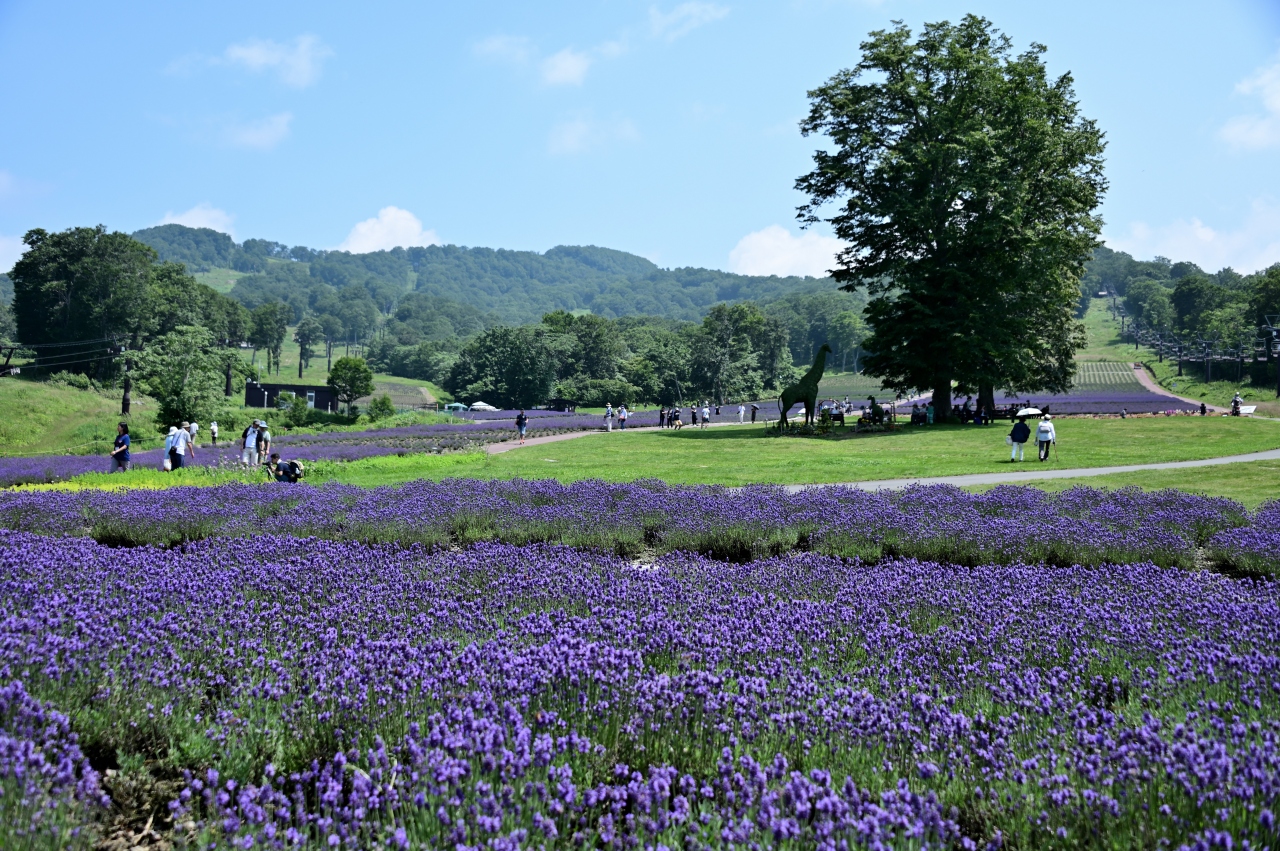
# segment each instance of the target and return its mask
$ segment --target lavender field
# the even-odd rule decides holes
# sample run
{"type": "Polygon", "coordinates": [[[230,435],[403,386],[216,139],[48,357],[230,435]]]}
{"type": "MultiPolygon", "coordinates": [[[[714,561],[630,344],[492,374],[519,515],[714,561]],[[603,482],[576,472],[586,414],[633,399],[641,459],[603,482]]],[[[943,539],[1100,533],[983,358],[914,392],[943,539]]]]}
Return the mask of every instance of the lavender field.
{"type": "MultiPolygon", "coordinates": [[[[445,453],[471,450],[513,438],[516,432],[512,423],[486,420],[472,422],[408,426],[358,431],[341,431],[276,435],[272,446],[287,458],[304,458],[309,461],[352,461],[364,458],[411,453],[445,453]]],[[[104,455],[43,455],[26,457],[0,457],[0,487],[24,484],[64,481],[86,473],[110,471],[110,460],[104,455]]],[[[594,416],[557,414],[531,420],[528,437],[534,437],[601,428],[600,418],[594,416]]],[[[230,441],[224,440],[221,445],[199,445],[194,459],[187,459],[190,465],[203,467],[233,467],[238,464],[240,452],[230,441]]],[[[133,453],[132,462],[135,467],[161,468],[165,452],[158,448],[133,453]]]]}
{"type": "Polygon", "coordinates": [[[942,486],[874,494],[832,487],[789,495],[781,490],[457,480],[370,489],[268,485],[115,492],[3,492],[0,506],[0,848],[124,847],[145,841],[190,848],[716,848],[1275,847],[1280,771],[1280,585],[1246,577],[1275,571],[1280,511],[1181,494],[1074,490],[1055,495],[1008,486],[978,496],[942,486]]]}

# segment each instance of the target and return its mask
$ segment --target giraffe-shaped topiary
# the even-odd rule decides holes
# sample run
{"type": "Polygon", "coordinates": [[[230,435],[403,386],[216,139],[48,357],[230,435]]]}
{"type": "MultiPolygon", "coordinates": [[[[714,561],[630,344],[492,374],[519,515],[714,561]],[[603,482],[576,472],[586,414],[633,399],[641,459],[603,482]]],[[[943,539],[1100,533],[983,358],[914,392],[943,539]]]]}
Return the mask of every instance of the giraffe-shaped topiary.
{"type": "Polygon", "coordinates": [[[780,427],[785,428],[789,411],[798,402],[803,402],[805,410],[805,425],[815,422],[818,386],[825,369],[826,355],[832,351],[829,345],[824,343],[818,351],[813,365],[799,381],[783,390],[780,397],[781,422],[780,427]]]}

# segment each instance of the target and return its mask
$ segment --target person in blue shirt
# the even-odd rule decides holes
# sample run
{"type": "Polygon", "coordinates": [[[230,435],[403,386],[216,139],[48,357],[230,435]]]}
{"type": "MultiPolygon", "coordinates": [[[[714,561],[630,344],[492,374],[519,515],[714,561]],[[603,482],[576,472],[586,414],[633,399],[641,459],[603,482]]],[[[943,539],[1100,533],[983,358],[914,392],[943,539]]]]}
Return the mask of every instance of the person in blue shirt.
{"type": "Polygon", "coordinates": [[[110,472],[127,471],[130,463],[130,439],[127,422],[119,422],[117,429],[117,436],[114,442],[114,447],[110,454],[112,460],[110,472]]]}

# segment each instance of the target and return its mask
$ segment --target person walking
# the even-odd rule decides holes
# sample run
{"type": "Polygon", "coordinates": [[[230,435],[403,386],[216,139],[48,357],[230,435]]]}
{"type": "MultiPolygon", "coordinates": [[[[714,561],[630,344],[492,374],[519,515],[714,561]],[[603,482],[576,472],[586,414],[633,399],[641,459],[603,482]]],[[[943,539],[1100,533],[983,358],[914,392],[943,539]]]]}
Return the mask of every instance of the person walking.
{"type": "Polygon", "coordinates": [[[183,467],[189,453],[191,457],[191,461],[195,460],[195,449],[190,430],[190,423],[184,421],[174,437],[171,453],[172,468],[176,470],[183,467]]]}
{"type": "Polygon", "coordinates": [[[130,448],[131,440],[129,435],[128,424],[120,421],[117,428],[117,436],[114,442],[113,449],[110,454],[111,460],[111,473],[128,470],[130,462],[130,448]]]}
{"type": "Polygon", "coordinates": [[[753,403],[751,406],[751,423],[753,424],[756,422],[757,414],[759,407],[757,404],[753,403]]]}
{"type": "Polygon", "coordinates": [[[268,424],[265,420],[260,420],[258,430],[258,448],[259,464],[265,463],[268,459],[271,448],[272,436],[270,432],[268,424]]]}
{"type": "Polygon", "coordinates": [[[680,430],[683,426],[681,411],[681,408],[677,406],[672,408],[668,416],[668,420],[669,426],[675,430],[680,430]]]}
{"type": "Polygon", "coordinates": [[[1024,460],[1025,445],[1031,434],[1030,428],[1026,423],[1026,416],[1017,417],[1017,421],[1013,426],[1008,436],[1011,447],[1011,462],[1018,460],[1024,460]]]}
{"type": "Polygon", "coordinates": [[[667,413],[667,409],[663,405],[658,412],[658,424],[660,429],[665,428],[667,413]]]}
{"type": "Polygon", "coordinates": [[[690,411],[691,415],[691,419],[690,423],[692,426],[697,427],[699,423],[698,418],[698,413],[696,404],[691,404],[690,411]]]}
{"type": "Polygon", "coordinates": [[[258,443],[257,420],[253,420],[251,424],[246,427],[242,435],[241,446],[241,463],[247,467],[258,467],[258,454],[257,449],[258,443]]]}
{"type": "Polygon", "coordinates": [[[628,411],[626,405],[623,404],[619,406],[618,415],[620,430],[625,430],[628,416],[628,411]]]}
{"type": "Polygon", "coordinates": [[[178,431],[177,426],[171,426],[166,437],[164,448],[165,463],[164,470],[169,471],[175,468],[174,459],[174,445],[178,431]]]}
{"type": "Polygon", "coordinates": [[[210,426],[210,435],[212,443],[215,447],[217,446],[218,430],[218,425],[216,421],[211,421],[210,426]]]}
{"type": "Polygon", "coordinates": [[[738,407],[738,413],[739,423],[742,424],[744,423],[745,411],[745,406],[741,404],[738,407]]]}
{"type": "Polygon", "coordinates": [[[701,413],[701,422],[700,427],[705,429],[708,424],[710,413],[709,407],[704,404],[701,413]]]}
{"type": "Polygon", "coordinates": [[[604,415],[604,422],[607,433],[612,431],[615,413],[611,403],[607,403],[604,415]]]}
{"type": "Polygon", "coordinates": [[[1048,459],[1051,444],[1056,446],[1056,434],[1051,415],[1045,414],[1038,424],[1036,432],[1039,460],[1042,462],[1048,459]]]}
{"type": "Polygon", "coordinates": [[[198,435],[198,431],[199,429],[198,422],[192,421],[189,428],[189,432],[192,439],[192,444],[195,445],[198,435]]]}
{"type": "Polygon", "coordinates": [[[522,408],[515,419],[515,423],[517,430],[520,444],[524,444],[525,440],[527,425],[527,416],[522,408]]]}

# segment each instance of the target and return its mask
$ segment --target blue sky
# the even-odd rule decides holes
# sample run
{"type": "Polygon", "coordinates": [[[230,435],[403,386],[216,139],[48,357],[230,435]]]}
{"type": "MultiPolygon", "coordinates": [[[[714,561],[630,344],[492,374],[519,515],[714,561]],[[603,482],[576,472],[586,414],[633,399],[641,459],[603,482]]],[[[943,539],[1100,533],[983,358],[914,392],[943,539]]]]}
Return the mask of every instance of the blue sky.
{"type": "Polygon", "coordinates": [[[24,231],[100,223],[125,232],[171,220],[310,247],[364,249],[434,242],[543,251],[557,244],[596,244],[643,254],[663,266],[695,265],[739,271],[819,274],[831,264],[830,232],[796,227],[794,179],[808,169],[815,141],[798,135],[808,90],[855,61],[864,35],[898,17],[912,27],[973,12],[988,17],[1021,47],[1042,41],[1053,73],[1072,72],[1083,111],[1105,129],[1111,189],[1103,209],[1108,243],[1146,258],[1158,254],[1247,272],[1280,261],[1280,1],[1222,0],[1215,2],[852,0],[661,2],[270,4],[59,3],[0,0],[0,67],[5,121],[0,134],[0,269],[16,260],[24,231]]]}

